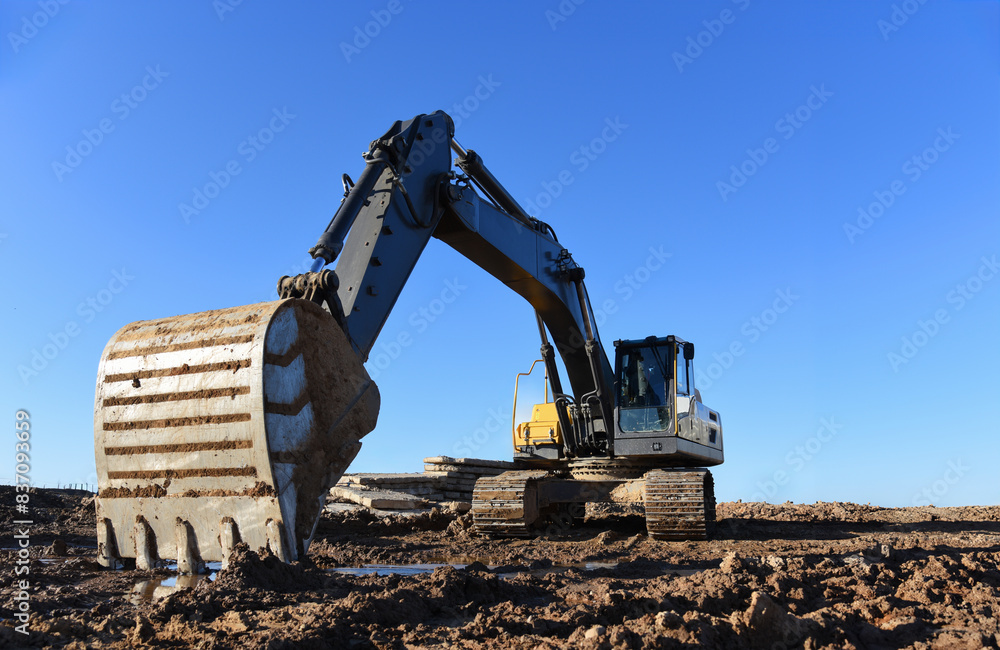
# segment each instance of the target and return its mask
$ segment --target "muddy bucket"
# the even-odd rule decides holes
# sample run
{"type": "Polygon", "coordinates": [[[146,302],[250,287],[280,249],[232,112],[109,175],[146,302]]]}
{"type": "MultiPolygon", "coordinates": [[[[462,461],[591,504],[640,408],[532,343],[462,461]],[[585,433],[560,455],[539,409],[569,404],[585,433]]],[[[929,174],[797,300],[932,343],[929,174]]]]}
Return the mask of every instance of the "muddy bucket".
{"type": "Polygon", "coordinates": [[[143,570],[175,559],[181,572],[199,572],[207,561],[226,561],[234,545],[242,540],[254,549],[266,547],[286,562],[303,556],[313,536],[329,487],[333,486],[360,450],[360,438],[375,428],[380,395],[340,327],[328,313],[308,300],[288,299],[260,304],[129,324],[117,332],[107,345],[100,361],[95,403],[95,446],[99,488],[97,506],[99,557],[104,566],[118,567],[129,557],[143,570]]]}

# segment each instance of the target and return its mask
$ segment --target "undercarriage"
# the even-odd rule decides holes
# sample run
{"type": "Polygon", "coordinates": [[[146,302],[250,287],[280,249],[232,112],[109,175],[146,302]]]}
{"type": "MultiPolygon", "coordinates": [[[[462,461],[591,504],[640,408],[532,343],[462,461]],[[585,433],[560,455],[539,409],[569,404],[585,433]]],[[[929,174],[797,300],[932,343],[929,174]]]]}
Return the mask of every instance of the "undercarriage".
{"type": "Polygon", "coordinates": [[[644,509],[649,536],[654,539],[679,541],[707,539],[711,534],[715,519],[714,482],[710,471],[704,468],[652,468],[643,463],[630,460],[615,460],[575,461],[560,469],[529,469],[509,471],[494,477],[483,477],[476,482],[472,503],[473,529],[477,534],[495,537],[527,537],[537,535],[556,535],[566,531],[576,519],[583,519],[586,503],[613,503],[641,505],[644,509]]]}

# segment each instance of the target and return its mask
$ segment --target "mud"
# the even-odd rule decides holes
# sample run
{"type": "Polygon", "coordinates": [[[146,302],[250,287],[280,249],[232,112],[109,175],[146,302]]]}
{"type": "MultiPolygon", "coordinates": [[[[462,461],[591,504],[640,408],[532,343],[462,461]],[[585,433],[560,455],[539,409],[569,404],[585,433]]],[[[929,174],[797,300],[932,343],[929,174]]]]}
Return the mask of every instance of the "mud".
{"type": "MultiPolygon", "coordinates": [[[[375,428],[380,401],[377,387],[359,362],[346,337],[326,311],[309,301],[296,299],[290,308],[295,309],[299,330],[299,339],[284,356],[287,363],[301,354],[305,355],[306,393],[304,401],[312,404],[316,418],[312,433],[286,462],[295,462],[293,481],[296,487],[296,539],[307,540],[313,529],[321,497],[332,487],[360,450],[360,438],[375,428]]],[[[282,413],[283,409],[267,404],[265,411],[282,413]]],[[[265,362],[274,363],[273,355],[267,353],[265,362]]]]}
{"type": "Polygon", "coordinates": [[[140,387],[139,380],[149,378],[195,374],[206,372],[222,370],[232,370],[234,373],[241,369],[250,367],[252,362],[248,359],[204,364],[191,365],[187,364],[177,367],[137,371],[106,375],[104,381],[110,383],[121,381],[132,381],[135,387],[140,387]]]}
{"type": "Polygon", "coordinates": [[[158,419],[154,420],[110,422],[103,422],[103,431],[129,431],[139,429],[162,428],[197,426],[208,424],[219,424],[249,421],[252,416],[248,413],[228,413],[230,414],[196,416],[158,419]]]}
{"type": "Polygon", "coordinates": [[[253,447],[253,440],[220,440],[215,441],[174,444],[150,445],[142,446],[138,445],[115,447],[105,447],[105,454],[109,456],[114,455],[126,455],[160,453],[185,453],[202,451],[246,449],[253,447]]]}
{"type": "Polygon", "coordinates": [[[242,476],[257,477],[257,467],[237,467],[235,468],[208,468],[186,469],[141,470],[133,471],[111,471],[107,473],[109,479],[136,479],[147,480],[163,478],[169,480],[177,478],[203,477],[242,476]]]}
{"type": "Polygon", "coordinates": [[[140,404],[149,404],[194,399],[208,399],[222,397],[233,397],[250,393],[249,385],[232,387],[178,392],[137,396],[105,398],[102,402],[103,406],[124,406],[140,404]]]}
{"type": "MultiPolygon", "coordinates": [[[[135,341],[183,333],[197,332],[204,328],[204,313],[196,314],[199,318],[195,319],[180,317],[158,321],[139,321],[124,329],[115,337],[119,341],[135,341]],[[194,322],[185,324],[178,324],[181,320],[194,322]]],[[[255,323],[260,320],[260,313],[252,313],[241,318],[233,319],[227,319],[220,317],[212,319],[214,325],[218,327],[235,327],[255,323]]],[[[237,311],[244,308],[236,308],[237,311]]]]}
{"type": "Polygon", "coordinates": [[[244,545],[214,580],[177,580],[177,590],[154,599],[133,598],[137,583],[171,577],[169,570],[108,572],[96,565],[92,497],[78,492],[39,490],[31,494],[32,518],[27,596],[31,615],[27,636],[15,631],[16,561],[14,491],[0,488],[5,550],[0,550],[0,647],[128,648],[162,646],[208,648],[735,648],[996,648],[1000,637],[1000,507],[890,509],[844,503],[792,504],[720,503],[716,538],[705,542],[658,542],[647,538],[641,517],[593,510],[580,528],[551,531],[545,539],[483,540],[468,535],[468,515],[433,510],[414,516],[379,516],[359,509],[324,515],[308,558],[289,566],[244,545]],[[348,575],[332,569],[370,565],[456,564],[421,573],[348,575]]]}
{"type": "MultiPolygon", "coordinates": [[[[212,337],[204,339],[139,348],[116,350],[107,353],[106,358],[111,360],[137,356],[147,356],[177,351],[197,349],[213,346],[220,346],[253,342],[254,338],[253,334],[245,335],[212,337]]],[[[212,323],[212,329],[218,328],[218,323],[212,323]]],[[[172,329],[168,331],[170,335],[177,333],[172,329]]]]}
{"type": "Polygon", "coordinates": [[[131,488],[126,487],[116,488],[105,488],[100,491],[99,495],[101,499],[122,498],[131,498],[162,497],[167,495],[166,487],[156,484],[146,486],[131,488]]]}
{"type": "MultiPolygon", "coordinates": [[[[154,484],[142,487],[130,488],[106,488],[100,491],[99,495],[101,499],[124,498],[164,497],[168,495],[166,488],[170,483],[169,477],[162,485],[154,484]]],[[[272,486],[262,481],[258,481],[253,488],[241,491],[215,489],[198,491],[188,490],[177,496],[188,497],[227,497],[238,496],[261,497],[274,496],[274,490],[272,486]]]]}

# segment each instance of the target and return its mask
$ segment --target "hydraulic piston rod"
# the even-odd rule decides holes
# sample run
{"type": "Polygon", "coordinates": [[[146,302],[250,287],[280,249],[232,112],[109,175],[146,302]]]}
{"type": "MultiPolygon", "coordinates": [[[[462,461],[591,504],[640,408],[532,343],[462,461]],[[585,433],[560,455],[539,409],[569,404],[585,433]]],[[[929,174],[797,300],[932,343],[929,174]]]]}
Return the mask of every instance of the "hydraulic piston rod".
{"type": "Polygon", "coordinates": [[[486,167],[482,159],[475,151],[465,149],[453,138],[450,145],[458,156],[456,163],[458,167],[468,174],[495,203],[508,213],[522,222],[530,228],[535,229],[535,223],[533,219],[493,175],[486,167]]]}

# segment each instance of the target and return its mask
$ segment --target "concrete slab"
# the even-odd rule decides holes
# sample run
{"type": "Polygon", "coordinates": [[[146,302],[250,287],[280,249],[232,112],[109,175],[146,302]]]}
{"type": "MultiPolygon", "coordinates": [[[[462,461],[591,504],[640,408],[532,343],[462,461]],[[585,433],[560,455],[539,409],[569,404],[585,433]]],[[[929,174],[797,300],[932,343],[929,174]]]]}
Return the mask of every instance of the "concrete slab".
{"type": "Polygon", "coordinates": [[[407,510],[421,508],[427,505],[427,500],[402,492],[387,490],[375,490],[336,486],[329,491],[333,497],[349,501],[372,509],[395,510],[407,510]]]}

